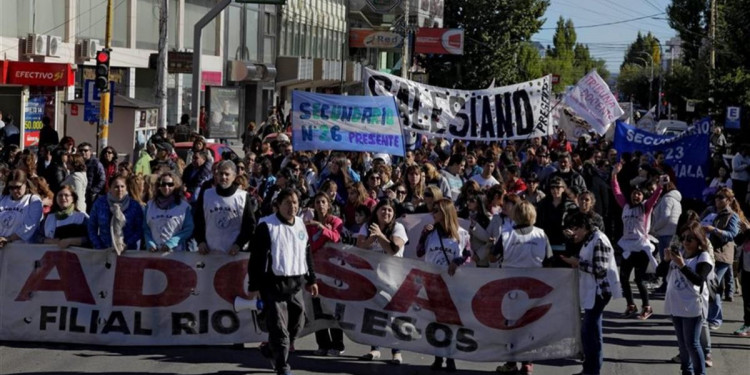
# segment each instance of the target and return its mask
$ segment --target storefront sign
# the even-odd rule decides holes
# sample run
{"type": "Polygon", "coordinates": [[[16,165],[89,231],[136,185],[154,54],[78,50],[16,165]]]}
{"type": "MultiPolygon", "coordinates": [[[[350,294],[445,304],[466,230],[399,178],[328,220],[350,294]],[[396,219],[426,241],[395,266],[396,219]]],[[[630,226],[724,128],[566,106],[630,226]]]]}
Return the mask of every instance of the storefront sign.
{"type": "Polygon", "coordinates": [[[366,48],[389,49],[399,48],[403,42],[403,36],[397,33],[384,31],[376,31],[372,29],[353,29],[350,31],[349,44],[349,48],[366,48]]]}
{"type": "Polygon", "coordinates": [[[422,28],[419,28],[416,34],[415,49],[415,53],[430,54],[442,54],[463,55],[464,41],[464,30],[460,29],[423,28],[422,28]]]}
{"type": "Polygon", "coordinates": [[[70,64],[61,64],[11,61],[8,68],[7,83],[14,84],[32,86],[74,86],[74,76],[70,64]]]}
{"type": "Polygon", "coordinates": [[[223,82],[222,81],[222,71],[201,71],[201,91],[205,91],[206,86],[221,86],[223,82]]]}

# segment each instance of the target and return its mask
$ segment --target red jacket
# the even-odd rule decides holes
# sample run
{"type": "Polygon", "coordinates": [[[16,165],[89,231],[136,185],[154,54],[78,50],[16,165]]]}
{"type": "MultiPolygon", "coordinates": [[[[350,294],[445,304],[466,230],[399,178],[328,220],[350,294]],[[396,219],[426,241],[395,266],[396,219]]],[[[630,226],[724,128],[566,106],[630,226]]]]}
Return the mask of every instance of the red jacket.
{"type": "Polygon", "coordinates": [[[343,221],[339,218],[333,215],[328,215],[328,216],[323,224],[327,228],[322,229],[316,225],[306,225],[307,230],[311,246],[311,251],[314,252],[324,246],[328,242],[340,242],[341,238],[341,232],[343,228],[343,221]]]}

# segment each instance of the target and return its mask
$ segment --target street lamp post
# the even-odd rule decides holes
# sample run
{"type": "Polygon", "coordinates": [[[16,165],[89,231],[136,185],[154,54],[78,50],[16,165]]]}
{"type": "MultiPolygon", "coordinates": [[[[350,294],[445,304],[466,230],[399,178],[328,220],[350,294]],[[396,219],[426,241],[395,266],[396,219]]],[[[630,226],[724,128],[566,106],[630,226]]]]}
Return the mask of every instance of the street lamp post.
{"type": "MultiPolygon", "coordinates": [[[[648,110],[650,110],[652,106],[652,94],[653,84],[652,84],[654,77],[654,61],[652,55],[647,52],[643,51],[639,52],[647,55],[651,58],[650,67],[649,89],[648,102],[648,110]]],[[[635,57],[647,63],[648,63],[648,61],[641,57],[635,57]]]]}

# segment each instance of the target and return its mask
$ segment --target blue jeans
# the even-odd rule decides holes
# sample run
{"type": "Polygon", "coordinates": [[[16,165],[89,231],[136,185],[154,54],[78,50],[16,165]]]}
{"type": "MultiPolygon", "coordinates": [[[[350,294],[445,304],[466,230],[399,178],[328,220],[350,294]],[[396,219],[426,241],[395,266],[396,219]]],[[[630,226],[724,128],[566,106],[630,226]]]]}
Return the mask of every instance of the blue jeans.
{"type": "Polygon", "coordinates": [[[659,236],[657,237],[658,241],[659,241],[658,246],[659,259],[660,261],[664,259],[664,251],[668,248],[670,243],[673,236],[672,235],[669,235],[665,236],[659,236]]]}
{"type": "Polygon", "coordinates": [[[595,375],[599,375],[603,362],[603,348],[602,319],[603,311],[612,296],[601,297],[597,296],[593,307],[584,311],[582,326],[582,345],[585,358],[583,364],[583,373],[595,375]]]}
{"type": "Polygon", "coordinates": [[[705,356],[700,341],[700,335],[702,324],[702,316],[686,318],[673,316],[672,318],[677,338],[681,363],[681,371],[683,375],[705,375],[705,356]]]}
{"type": "MultiPolygon", "coordinates": [[[[721,325],[723,321],[722,304],[722,295],[719,293],[717,293],[714,298],[713,302],[709,302],[709,307],[707,319],[708,323],[717,325],[721,325]]],[[[720,262],[716,262],[715,267],[715,272],[717,280],[721,283],[723,279],[724,275],[731,266],[730,264],[720,262]]]]}

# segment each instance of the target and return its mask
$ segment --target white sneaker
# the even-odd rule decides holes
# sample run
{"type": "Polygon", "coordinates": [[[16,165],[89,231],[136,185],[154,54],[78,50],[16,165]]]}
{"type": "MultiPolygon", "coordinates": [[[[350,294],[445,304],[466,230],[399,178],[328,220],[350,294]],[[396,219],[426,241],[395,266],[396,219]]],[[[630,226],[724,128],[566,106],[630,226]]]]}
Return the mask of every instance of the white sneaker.
{"type": "Polygon", "coordinates": [[[328,349],[327,355],[333,357],[338,357],[342,356],[345,352],[345,350],[330,349],[329,351],[328,349]]]}

